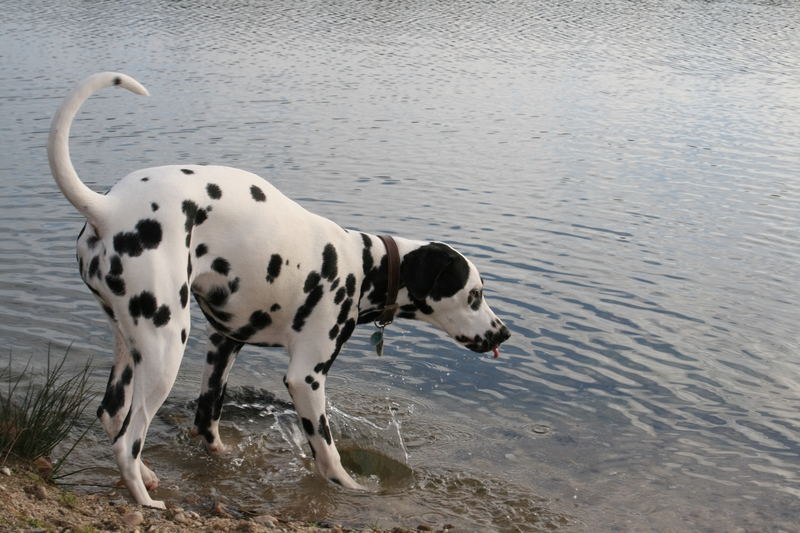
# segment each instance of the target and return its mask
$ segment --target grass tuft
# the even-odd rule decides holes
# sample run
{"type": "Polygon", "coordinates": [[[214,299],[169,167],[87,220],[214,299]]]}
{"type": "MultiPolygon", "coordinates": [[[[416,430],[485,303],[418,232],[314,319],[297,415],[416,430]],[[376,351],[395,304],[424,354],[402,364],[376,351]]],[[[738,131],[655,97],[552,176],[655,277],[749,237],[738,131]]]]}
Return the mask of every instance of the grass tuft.
{"type": "MultiPolygon", "coordinates": [[[[59,363],[53,365],[51,361],[51,350],[48,346],[46,372],[29,375],[30,359],[22,372],[15,376],[11,370],[12,357],[10,352],[6,371],[0,371],[0,380],[8,382],[7,391],[0,390],[0,463],[4,463],[8,456],[12,454],[22,459],[33,460],[42,457],[48,458],[55,447],[65,439],[76,426],[93,396],[89,386],[90,359],[77,373],[68,376],[64,367],[69,351],[68,347],[59,363]]],[[[55,465],[48,477],[54,478],[67,455],[74,449],[74,444],[55,465]]],[[[78,439],[85,435],[85,430],[78,439]]]]}

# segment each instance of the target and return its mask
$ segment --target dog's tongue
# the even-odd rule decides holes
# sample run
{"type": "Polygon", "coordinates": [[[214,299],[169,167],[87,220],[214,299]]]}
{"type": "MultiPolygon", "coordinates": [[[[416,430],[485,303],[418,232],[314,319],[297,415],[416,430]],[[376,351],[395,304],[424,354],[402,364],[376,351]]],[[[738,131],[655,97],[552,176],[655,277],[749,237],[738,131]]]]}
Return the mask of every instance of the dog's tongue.
{"type": "Polygon", "coordinates": [[[497,346],[492,349],[493,355],[494,358],[498,358],[500,355],[499,347],[497,346]]]}

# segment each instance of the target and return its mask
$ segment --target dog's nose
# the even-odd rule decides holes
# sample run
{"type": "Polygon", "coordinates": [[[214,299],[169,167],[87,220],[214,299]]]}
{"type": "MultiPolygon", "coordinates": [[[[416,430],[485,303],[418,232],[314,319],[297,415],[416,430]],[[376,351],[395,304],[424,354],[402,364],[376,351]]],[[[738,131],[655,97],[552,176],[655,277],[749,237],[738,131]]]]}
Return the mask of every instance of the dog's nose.
{"type": "Polygon", "coordinates": [[[511,334],[507,327],[501,326],[497,331],[489,332],[486,338],[487,344],[492,348],[499,346],[506,341],[507,341],[511,334]]]}
{"type": "Polygon", "coordinates": [[[500,344],[504,342],[510,338],[511,334],[510,330],[504,325],[503,325],[499,331],[498,334],[498,344],[500,344]]]}

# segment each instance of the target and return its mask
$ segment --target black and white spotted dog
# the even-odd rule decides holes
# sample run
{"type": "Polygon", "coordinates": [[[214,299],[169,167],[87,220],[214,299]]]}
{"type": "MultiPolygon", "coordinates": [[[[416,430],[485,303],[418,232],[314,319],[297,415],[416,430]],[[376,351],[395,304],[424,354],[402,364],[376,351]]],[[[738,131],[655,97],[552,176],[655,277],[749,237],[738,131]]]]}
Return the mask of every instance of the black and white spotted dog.
{"type": "Polygon", "coordinates": [[[157,487],[158,477],[142,463],[142,450],[149,424],[174,384],[190,329],[189,297],[192,293],[209,321],[207,361],[194,426],[212,452],[224,450],[217,428],[228,375],[237,353],[244,344],[287,347],[291,359],[284,380],[310,444],[320,475],[347,488],[361,488],[342,467],[326,418],[325,381],[329,369],[357,324],[373,321],[384,314],[388,299],[396,300],[397,317],[421,319],[440,327],[457,341],[480,353],[494,350],[511,335],[482,298],[483,282],[475,266],[445,243],[395,239],[397,250],[393,278],[388,244],[382,238],[345,229],[302,208],[258,176],[238,169],[214,166],[166,166],[136,171],[121,179],[105,196],[92,191],[80,180],[71,163],[68,148],[69,127],[83,102],[95,91],[116,84],[143,96],[148,91],[128,75],[104,72],[85,79],[63,103],[54,118],[47,147],[52,174],[64,195],[88,220],[76,243],[81,276],[110,318],[115,337],[114,364],[98,414],[110,438],[123,479],[138,504],[163,508],[165,503],[151,499],[147,491],[157,487]],[[393,284],[398,287],[396,296],[386,293],[393,284]]]}

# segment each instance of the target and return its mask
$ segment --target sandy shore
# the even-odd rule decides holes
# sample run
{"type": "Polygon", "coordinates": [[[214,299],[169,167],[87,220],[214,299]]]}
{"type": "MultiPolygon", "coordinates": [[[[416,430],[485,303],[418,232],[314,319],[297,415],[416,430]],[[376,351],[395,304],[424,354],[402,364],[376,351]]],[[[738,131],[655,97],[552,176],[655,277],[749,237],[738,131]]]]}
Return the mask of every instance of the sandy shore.
{"type": "MultiPolygon", "coordinates": [[[[9,460],[0,473],[0,531],[60,532],[91,533],[106,531],[131,531],[162,533],[191,531],[196,532],[332,532],[408,533],[414,530],[399,527],[392,530],[380,530],[367,527],[354,529],[326,523],[312,524],[285,520],[280,517],[265,515],[242,518],[231,517],[223,506],[218,505],[202,513],[186,510],[176,507],[165,510],[148,509],[133,505],[121,495],[122,489],[87,495],[73,492],[47,482],[28,464],[9,460]]],[[[417,531],[433,531],[421,524],[417,531]]],[[[445,529],[440,531],[456,533],[455,529],[445,529]]]]}

